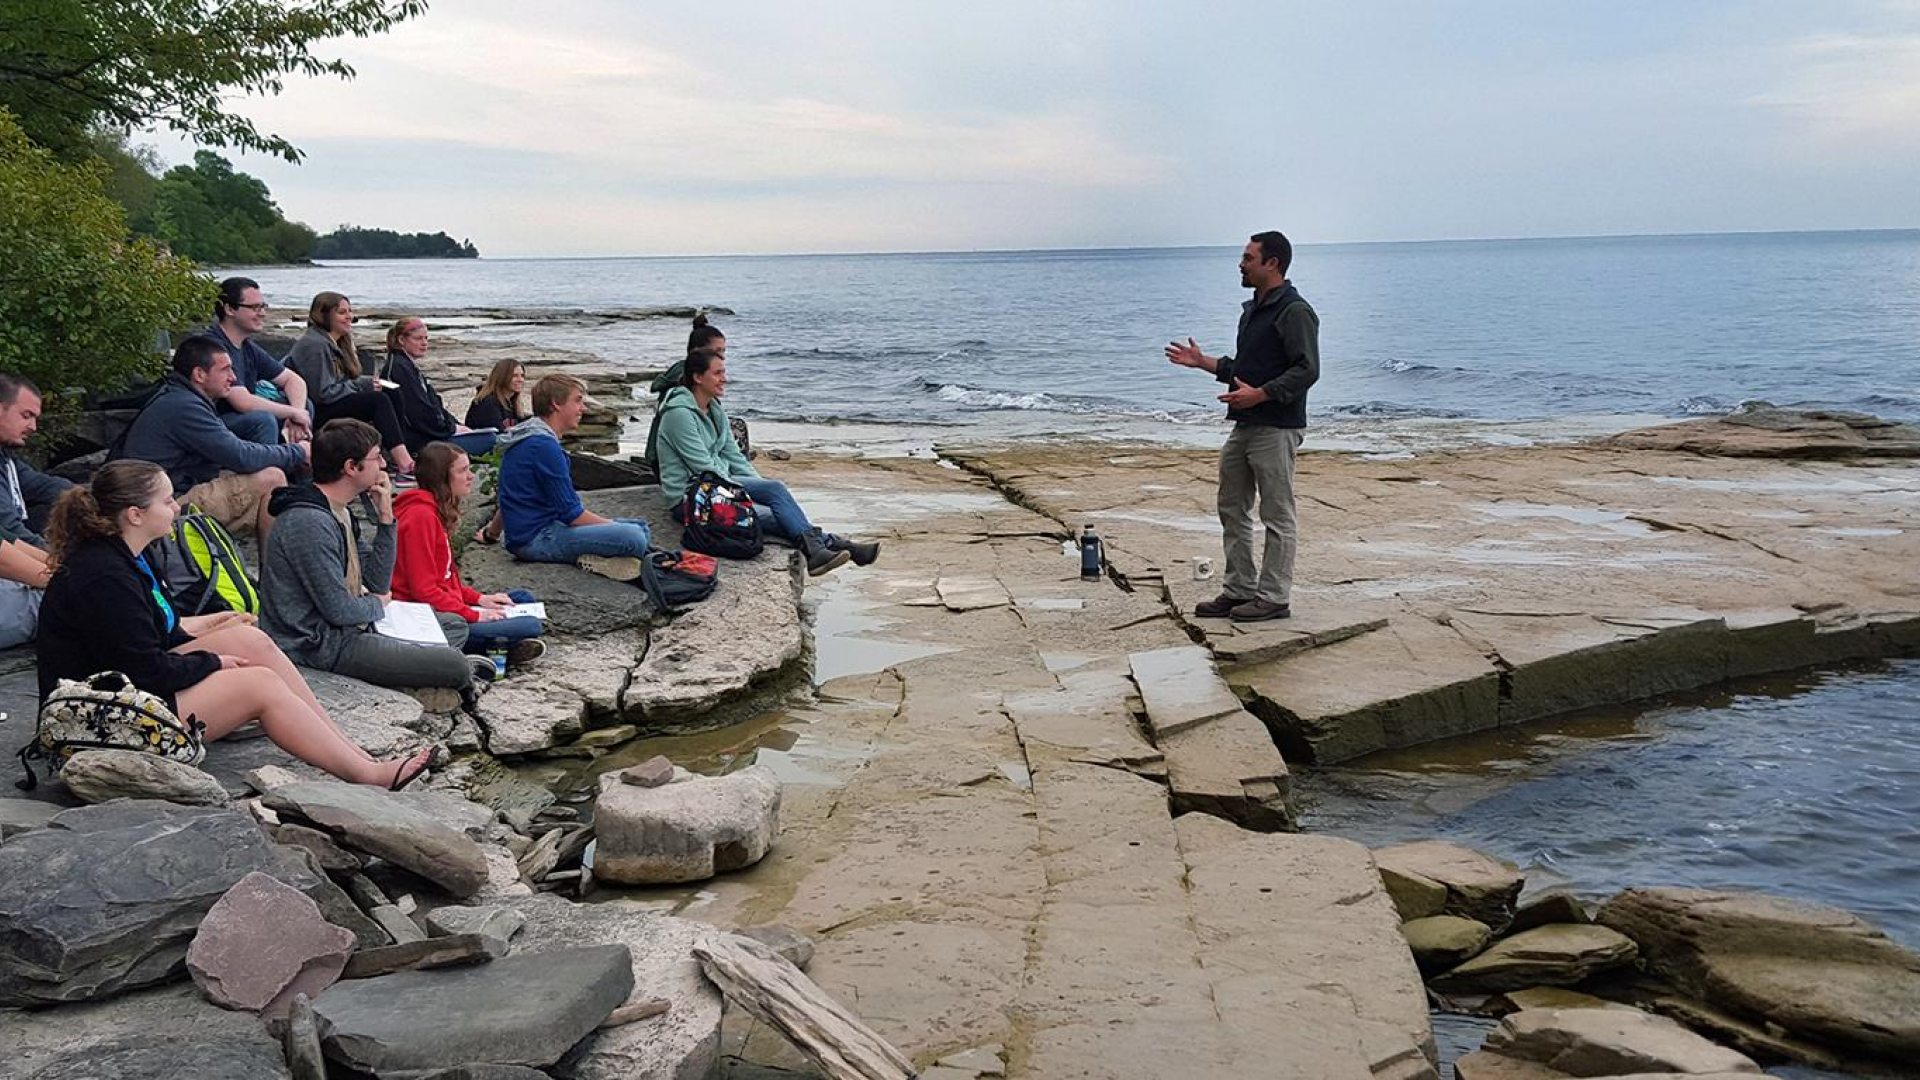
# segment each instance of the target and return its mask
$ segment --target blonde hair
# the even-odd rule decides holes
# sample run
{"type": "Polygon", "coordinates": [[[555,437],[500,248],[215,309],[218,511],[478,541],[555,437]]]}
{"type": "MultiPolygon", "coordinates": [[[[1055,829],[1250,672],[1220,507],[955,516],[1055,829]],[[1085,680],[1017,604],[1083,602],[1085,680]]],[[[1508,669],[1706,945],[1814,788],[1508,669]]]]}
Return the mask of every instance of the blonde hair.
{"type": "Polygon", "coordinates": [[[540,378],[535,384],[531,393],[532,405],[535,415],[543,418],[551,415],[556,408],[571,398],[573,392],[577,391],[584,395],[586,387],[583,381],[574,376],[558,373],[551,373],[540,378]]]}

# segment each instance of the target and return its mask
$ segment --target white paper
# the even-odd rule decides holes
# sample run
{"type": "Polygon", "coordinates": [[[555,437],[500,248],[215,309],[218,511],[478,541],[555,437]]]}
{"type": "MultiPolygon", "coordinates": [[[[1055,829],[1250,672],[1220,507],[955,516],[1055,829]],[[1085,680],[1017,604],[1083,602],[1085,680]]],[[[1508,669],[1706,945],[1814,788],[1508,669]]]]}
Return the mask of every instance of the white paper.
{"type": "Polygon", "coordinates": [[[400,384],[389,380],[376,378],[375,383],[380,389],[391,390],[398,389],[400,384]]]}
{"type": "Polygon", "coordinates": [[[529,616],[542,621],[548,619],[544,602],[532,602],[523,604],[515,604],[499,609],[505,618],[529,616]]]}
{"type": "Polygon", "coordinates": [[[393,601],[386,605],[383,617],[373,626],[376,632],[388,637],[425,644],[446,645],[447,640],[431,606],[421,602],[393,601]]]}

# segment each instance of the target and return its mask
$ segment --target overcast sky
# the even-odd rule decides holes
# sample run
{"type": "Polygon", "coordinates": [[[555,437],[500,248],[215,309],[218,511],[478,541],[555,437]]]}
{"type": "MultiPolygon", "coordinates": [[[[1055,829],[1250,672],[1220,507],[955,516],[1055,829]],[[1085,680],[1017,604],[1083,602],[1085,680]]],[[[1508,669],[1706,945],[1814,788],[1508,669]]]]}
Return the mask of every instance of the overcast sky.
{"type": "MultiPolygon", "coordinates": [[[[978,249],[1238,243],[1252,228],[1281,227],[1299,242],[1701,231],[1920,226],[1920,0],[1550,0],[1347,3],[1035,0],[678,3],[649,0],[438,0],[426,16],[378,38],[323,47],[357,65],[357,80],[295,80],[280,97],[237,106],[308,153],[298,168],[249,156],[237,163],[267,181],[285,212],[323,231],[345,222],[470,238],[489,256],[978,249]]],[[[178,162],[190,148],[156,135],[162,157],[178,162]]]]}

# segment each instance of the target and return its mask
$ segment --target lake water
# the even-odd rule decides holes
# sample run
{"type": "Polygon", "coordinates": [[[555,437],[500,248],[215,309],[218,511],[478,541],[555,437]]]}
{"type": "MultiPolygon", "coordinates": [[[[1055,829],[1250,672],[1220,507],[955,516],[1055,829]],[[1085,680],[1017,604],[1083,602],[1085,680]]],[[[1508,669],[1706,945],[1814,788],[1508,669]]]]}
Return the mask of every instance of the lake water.
{"type": "MultiPolygon", "coordinates": [[[[1716,414],[1751,399],[1862,410],[1920,420],[1920,231],[1307,246],[1297,251],[1291,277],[1322,317],[1323,378],[1309,398],[1318,436],[1345,435],[1416,419],[1470,422],[1716,414]]],[[[321,288],[347,292],[361,309],[547,307],[595,310],[693,304],[732,309],[715,320],[730,336],[731,410],[751,418],[1002,428],[1022,432],[1110,430],[1208,437],[1220,414],[1211,379],[1167,364],[1160,350],[1169,339],[1192,335],[1211,353],[1230,351],[1240,302],[1236,246],[1211,248],[879,255],[367,262],[252,270],[276,305],[300,307],[321,288]]],[[[684,351],[685,324],[667,320],[537,329],[537,340],[647,367],[662,367],[684,351]]],[[[491,332],[525,340],[526,327],[491,332]]]]}

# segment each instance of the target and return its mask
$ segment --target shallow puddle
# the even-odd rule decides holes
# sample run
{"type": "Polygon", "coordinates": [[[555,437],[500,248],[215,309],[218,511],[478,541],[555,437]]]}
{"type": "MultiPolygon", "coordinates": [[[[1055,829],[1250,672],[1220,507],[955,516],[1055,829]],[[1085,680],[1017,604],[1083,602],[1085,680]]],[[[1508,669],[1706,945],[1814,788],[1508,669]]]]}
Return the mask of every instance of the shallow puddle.
{"type": "Polygon", "coordinates": [[[813,679],[815,687],[845,676],[876,673],[900,663],[952,651],[951,646],[875,636],[898,622],[874,613],[879,605],[865,596],[854,581],[838,579],[814,585],[807,596],[812,617],[813,679]]]}
{"type": "Polygon", "coordinates": [[[1498,503],[1472,507],[1486,517],[1520,520],[1550,518],[1577,524],[1594,526],[1617,534],[1629,536],[1645,536],[1656,532],[1649,525],[1629,519],[1627,513],[1596,508],[1554,504],[1498,503]]]}

